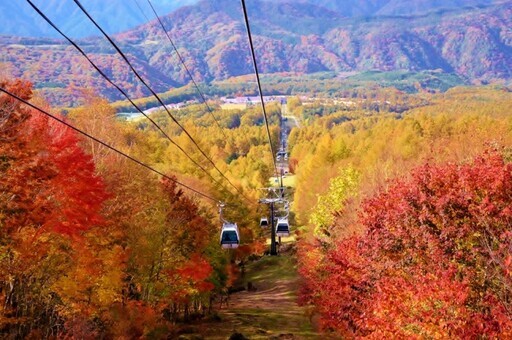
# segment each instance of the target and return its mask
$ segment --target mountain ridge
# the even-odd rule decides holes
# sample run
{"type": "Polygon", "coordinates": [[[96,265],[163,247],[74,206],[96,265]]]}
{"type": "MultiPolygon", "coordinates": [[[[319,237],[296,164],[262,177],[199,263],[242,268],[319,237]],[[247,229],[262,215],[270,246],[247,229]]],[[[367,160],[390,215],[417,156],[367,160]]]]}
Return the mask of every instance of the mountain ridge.
{"type": "MultiPolygon", "coordinates": [[[[365,18],[347,18],[334,11],[324,11],[321,7],[308,3],[253,1],[249,11],[259,68],[262,73],[293,72],[297,73],[369,71],[373,70],[388,71],[404,70],[408,71],[439,70],[446,73],[452,73],[470,82],[488,82],[512,79],[512,2],[482,5],[478,8],[464,9],[444,9],[404,16],[377,16],[365,18]]],[[[241,13],[233,2],[221,1],[213,3],[204,1],[195,5],[183,7],[161,18],[196,80],[207,82],[253,73],[253,68],[241,13]]],[[[103,94],[112,99],[119,99],[115,92],[105,86],[86,62],[70,47],[57,40],[28,38],[2,37],[0,42],[5,48],[7,57],[3,60],[12,67],[16,76],[24,76],[38,83],[59,83],[61,87],[46,89],[49,96],[64,92],[64,88],[69,85],[101,88],[103,94]],[[29,47],[22,52],[18,45],[29,47]],[[78,63],[80,68],[71,67],[78,63]]],[[[157,23],[153,21],[113,36],[122,48],[144,73],[156,91],[166,91],[173,87],[187,84],[190,80],[186,71],[176,58],[175,53],[157,23]]],[[[148,94],[143,86],[137,82],[109,44],[103,38],[91,37],[79,40],[80,45],[110,74],[125,87],[131,95],[140,96],[148,94]]]]}
{"type": "MultiPolygon", "coordinates": [[[[101,24],[109,33],[116,33],[133,28],[145,22],[147,17],[155,18],[146,0],[134,0],[128,3],[122,0],[87,0],[80,3],[94,16],[100,18],[101,24]]],[[[61,37],[46,24],[26,1],[0,1],[0,21],[2,25],[0,29],[0,35],[13,35],[38,38],[42,37],[57,38],[61,37]]],[[[72,0],[31,0],[37,6],[68,34],[76,38],[83,38],[101,34],[89,22],[72,0]]],[[[183,6],[193,4],[200,0],[152,0],[152,4],[160,15],[167,14],[183,6]]]]}
{"type": "MultiPolygon", "coordinates": [[[[274,5],[289,4],[293,6],[299,4],[309,4],[337,14],[347,18],[360,18],[365,17],[407,15],[429,12],[442,9],[454,9],[464,7],[475,7],[506,2],[506,0],[417,0],[413,1],[405,0],[347,0],[342,2],[330,0],[273,0],[274,5]]],[[[109,33],[113,34],[132,29],[154,18],[152,11],[145,0],[134,0],[128,3],[122,0],[88,0],[82,1],[84,6],[93,16],[98,17],[102,25],[109,33]]],[[[3,24],[0,28],[0,35],[13,35],[39,38],[43,37],[58,38],[58,33],[54,31],[42,20],[38,16],[28,3],[21,1],[15,2],[5,1],[0,3],[0,20],[3,24]]],[[[76,38],[84,38],[90,36],[99,36],[100,34],[81,13],[72,0],[31,0],[46,13],[67,33],[76,38]]],[[[151,0],[159,15],[164,16],[185,6],[201,4],[200,6],[215,6],[220,10],[227,8],[240,7],[239,1],[227,1],[172,0],[151,0]]],[[[247,4],[253,11],[259,8],[251,2],[247,4]]]]}

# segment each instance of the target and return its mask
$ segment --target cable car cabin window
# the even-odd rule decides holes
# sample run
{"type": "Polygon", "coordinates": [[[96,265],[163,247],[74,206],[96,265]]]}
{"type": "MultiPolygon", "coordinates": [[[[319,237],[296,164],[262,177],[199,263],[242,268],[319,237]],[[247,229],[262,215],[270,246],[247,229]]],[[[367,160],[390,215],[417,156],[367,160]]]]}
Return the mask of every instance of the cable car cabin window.
{"type": "Polygon", "coordinates": [[[284,223],[279,223],[277,226],[277,231],[280,232],[280,231],[283,232],[288,232],[289,230],[288,225],[284,223]]]}
{"type": "Polygon", "coordinates": [[[278,222],[276,228],[276,232],[277,236],[289,236],[290,232],[289,227],[287,220],[278,220],[278,222]]]}
{"type": "Polygon", "coordinates": [[[234,230],[230,230],[228,231],[224,231],[222,234],[222,243],[238,243],[238,238],[237,234],[234,230]]]}
{"type": "Polygon", "coordinates": [[[260,221],[260,226],[263,227],[267,227],[268,225],[268,219],[266,218],[261,218],[260,221]]]}
{"type": "Polygon", "coordinates": [[[220,237],[220,243],[223,249],[224,248],[236,248],[239,246],[240,240],[237,225],[235,224],[225,223],[222,228],[221,234],[220,237]]]}

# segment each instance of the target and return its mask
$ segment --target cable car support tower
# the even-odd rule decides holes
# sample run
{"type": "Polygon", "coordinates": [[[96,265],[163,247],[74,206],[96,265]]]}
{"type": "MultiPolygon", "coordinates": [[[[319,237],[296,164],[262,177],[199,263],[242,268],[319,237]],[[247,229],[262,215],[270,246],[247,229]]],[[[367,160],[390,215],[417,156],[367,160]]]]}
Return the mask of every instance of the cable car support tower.
{"type": "Polygon", "coordinates": [[[276,227],[276,205],[283,204],[287,211],[289,205],[287,200],[284,197],[284,187],[272,187],[260,189],[267,191],[271,197],[261,198],[259,201],[259,203],[268,205],[270,210],[270,222],[271,232],[270,255],[273,256],[277,256],[276,227]]]}

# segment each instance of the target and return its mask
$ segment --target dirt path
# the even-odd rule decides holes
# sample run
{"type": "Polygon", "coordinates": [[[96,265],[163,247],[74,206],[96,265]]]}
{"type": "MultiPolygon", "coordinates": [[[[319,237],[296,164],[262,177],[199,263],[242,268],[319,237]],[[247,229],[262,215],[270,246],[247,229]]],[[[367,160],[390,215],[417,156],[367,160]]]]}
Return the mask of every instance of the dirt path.
{"type": "MultiPolygon", "coordinates": [[[[250,291],[246,290],[230,295],[229,306],[219,311],[220,322],[208,324],[208,329],[202,332],[205,339],[228,339],[233,334],[238,333],[249,339],[334,339],[325,335],[315,332],[308,309],[298,305],[299,276],[297,272],[297,266],[295,250],[295,237],[283,238],[283,246],[278,256],[265,256],[247,266],[245,275],[238,285],[246,288],[250,285],[255,288],[250,291]]],[[[281,139],[286,140],[290,131],[294,124],[299,127],[297,120],[293,116],[294,122],[285,119],[283,129],[285,134],[281,139]]],[[[284,159],[279,163],[282,168],[288,169],[288,162],[284,159]]],[[[294,187],[294,182],[285,185],[294,187]]],[[[286,142],[283,142],[283,148],[286,149],[286,142]]],[[[284,114],[287,106],[283,106],[284,114]]]]}
{"type": "Polygon", "coordinates": [[[241,283],[246,287],[250,281],[256,291],[242,291],[230,295],[229,306],[219,310],[220,322],[211,323],[202,332],[205,339],[228,339],[231,334],[239,333],[250,339],[327,339],[314,331],[306,308],[300,307],[297,303],[298,276],[296,268],[296,263],[293,250],[277,256],[266,256],[248,265],[246,275],[241,283]]]}
{"type": "MultiPolygon", "coordinates": [[[[194,336],[181,339],[229,339],[231,335],[237,333],[244,336],[236,339],[336,339],[330,336],[315,332],[308,309],[298,305],[299,276],[297,272],[297,267],[295,249],[295,237],[283,238],[283,246],[278,256],[265,256],[247,265],[246,274],[236,286],[247,288],[249,284],[254,288],[250,291],[246,290],[230,295],[229,304],[218,311],[219,321],[203,323],[200,330],[201,337],[194,338],[194,336]]],[[[282,139],[286,139],[294,123],[287,120],[285,124],[286,135],[282,139]]],[[[285,185],[294,187],[294,181],[290,183],[290,178],[285,179],[289,181],[285,185]]],[[[280,164],[288,169],[287,161],[283,160],[280,164]]],[[[292,117],[297,127],[300,127],[295,117],[292,117]]]]}

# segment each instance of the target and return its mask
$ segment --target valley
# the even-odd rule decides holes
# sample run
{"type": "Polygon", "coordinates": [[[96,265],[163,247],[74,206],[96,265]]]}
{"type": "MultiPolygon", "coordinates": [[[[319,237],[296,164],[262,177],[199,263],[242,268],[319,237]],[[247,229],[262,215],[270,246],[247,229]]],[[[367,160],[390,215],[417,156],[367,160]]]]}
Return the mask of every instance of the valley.
{"type": "Polygon", "coordinates": [[[512,339],[512,30],[512,1],[493,0],[346,0],[239,0],[136,0],[130,1],[30,0],[0,3],[0,149],[0,339],[275,339],[512,339]],[[62,28],[61,35],[43,29],[46,24],[62,28]],[[153,5],[162,15],[152,21],[153,5]]]}
{"type": "MultiPolygon", "coordinates": [[[[261,72],[277,80],[276,85],[269,84],[266,94],[297,95],[314,91],[332,94],[370,82],[382,86],[395,86],[408,92],[421,90],[445,91],[449,88],[463,84],[482,84],[507,81],[511,76],[510,33],[512,10],[510,2],[495,2],[482,6],[404,16],[381,16],[346,19],[303,3],[277,4],[271,5],[264,2],[253,13],[257,33],[256,46],[261,72]],[[331,73],[326,79],[307,84],[295,84],[287,75],[300,79],[304,75],[322,74],[331,73]],[[354,71],[353,76],[346,79],[336,77],[354,71]],[[313,22],[323,23],[318,28],[313,22]],[[277,37],[272,31],[281,32],[277,37]]],[[[167,14],[162,20],[195,80],[202,84],[209,99],[241,91],[246,95],[255,95],[254,79],[245,79],[244,84],[236,83],[236,79],[252,72],[239,5],[231,3],[210,6],[206,1],[167,14]]],[[[43,97],[54,105],[62,107],[80,105],[82,95],[73,88],[86,87],[111,100],[121,99],[120,95],[108,86],[73,48],[60,39],[2,36],[0,42],[3,49],[1,62],[3,71],[14,77],[24,77],[32,80],[43,97]]],[[[159,93],[181,88],[191,82],[171,45],[156,23],[152,22],[112,36],[152,86],[159,93]]],[[[136,80],[122,60],[103,37],[74,39],[107,74],[132,96],[140,97],[149,95],[149,91],[136,80]]]]}

